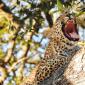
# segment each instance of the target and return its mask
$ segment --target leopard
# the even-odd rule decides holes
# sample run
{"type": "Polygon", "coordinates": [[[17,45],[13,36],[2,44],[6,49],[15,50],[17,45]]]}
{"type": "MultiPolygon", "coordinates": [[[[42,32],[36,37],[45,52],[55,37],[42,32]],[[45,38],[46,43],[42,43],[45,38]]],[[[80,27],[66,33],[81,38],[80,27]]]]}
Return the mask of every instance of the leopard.
{"type": "Polygon", "coordinates": [[[66,64],[71,60],[72,56],[76,55],[74,54],[81,48],[76,44],[79,40],[79,35],[77,26],[76,22],[76,18],[74,17],[70,14],[62,14],[61,16],[60,14],[60,18],[59,16],[56,21],[53,25],[53,27],[45,32],[44,31],[44,36],[48,37],[49,39],[50,40],[45,52],[44,57],[39,63],[37,67],[37,69],[35,73],[35,76],[33,82],[28,81],[30,80],[25,81],[20,85],[40,85],[40,83],[51,76],[53,72],[55,72],[57,69],[66,64]]]}

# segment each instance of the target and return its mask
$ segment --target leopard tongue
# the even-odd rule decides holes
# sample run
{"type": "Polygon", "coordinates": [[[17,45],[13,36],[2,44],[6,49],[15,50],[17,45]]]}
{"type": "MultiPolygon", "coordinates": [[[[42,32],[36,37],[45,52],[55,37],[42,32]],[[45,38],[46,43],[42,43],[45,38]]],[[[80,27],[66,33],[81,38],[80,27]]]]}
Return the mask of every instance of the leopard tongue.
{"type": "Polygon", "coordinates": [[[75,39],[79,39],[79,35],[75,32],[71,32],[73,33],[69,33],[71,37],[75,39]]]}

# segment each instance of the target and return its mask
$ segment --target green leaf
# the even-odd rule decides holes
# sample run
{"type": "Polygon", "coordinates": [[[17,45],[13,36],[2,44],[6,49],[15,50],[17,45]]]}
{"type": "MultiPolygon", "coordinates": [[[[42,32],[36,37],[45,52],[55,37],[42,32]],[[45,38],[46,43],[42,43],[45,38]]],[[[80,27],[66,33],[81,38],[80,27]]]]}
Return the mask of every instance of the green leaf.
{"type": "Polygon", "coordinates": [[[83,15],[81,14],[85,14],[85,12],[80,11],[82,12],[76,13],[76,15],[77,17],[83,15]]]}
{"type": "Polygon", "coordinates": [[[4,58],[4,54],[1,48],[0,51],[0,59],[3,59],[4,58]]]}
{"type": "Polygon", "coordinates": [[[57,6],[59,10],[59,11],[63,11],[63,5],[61,1],[59,0],[57,0],[57,6]]]}

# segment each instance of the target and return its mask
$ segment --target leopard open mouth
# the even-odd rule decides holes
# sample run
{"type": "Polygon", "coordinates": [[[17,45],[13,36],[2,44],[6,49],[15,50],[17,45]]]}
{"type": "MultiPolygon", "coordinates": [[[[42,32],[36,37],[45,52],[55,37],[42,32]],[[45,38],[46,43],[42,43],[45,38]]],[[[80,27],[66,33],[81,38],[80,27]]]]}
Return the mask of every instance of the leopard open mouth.
{"type": "Polygon", "coordinates": [[[79,36],[77,27],[73,19],[69,20],[68,20],[65,25],[64,23],[62,29],[64,34],[69,40],[74,41],[78,41],[79,40],[79,36]]]}

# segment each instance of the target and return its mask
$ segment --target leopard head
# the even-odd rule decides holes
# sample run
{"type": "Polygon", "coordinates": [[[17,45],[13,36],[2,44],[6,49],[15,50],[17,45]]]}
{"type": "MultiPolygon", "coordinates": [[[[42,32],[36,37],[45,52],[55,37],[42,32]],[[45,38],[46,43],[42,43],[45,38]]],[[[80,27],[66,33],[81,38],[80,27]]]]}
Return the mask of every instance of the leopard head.
{"type": "Polygon", "coordinates": [[[52,39],[56,39],[60,42],[61,41],[67,41],[70,42],[68,41],[72,42],[70,41],[74,42],[79,40],[79,37],[78,30],[76,22],[76,18],[71,15],[72,14],[68,14],[64,15],[64,14],[60,16],[56,21],[56,22],[51,29],[47,31],[45,35],[49,38],[52,39]]]}
{"type": "Polygon", "coordinates": [[[79,40],[78,27],[76,22],[76,18],[69,14],[65,16],[64,17],[61,21],[61,25],[62,27],[61,28],[63,33],[65,37],[71,41],[78,41],[79,40]]]}

